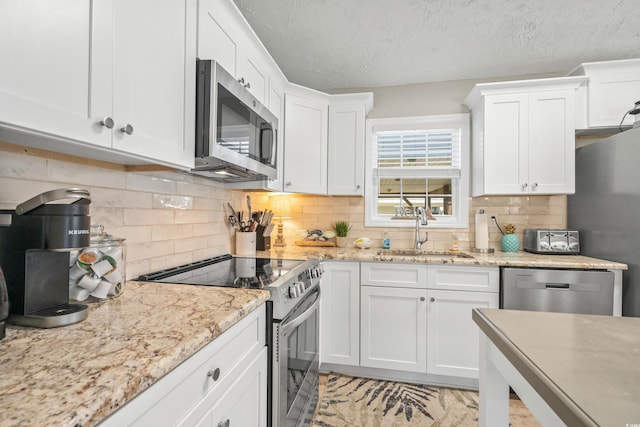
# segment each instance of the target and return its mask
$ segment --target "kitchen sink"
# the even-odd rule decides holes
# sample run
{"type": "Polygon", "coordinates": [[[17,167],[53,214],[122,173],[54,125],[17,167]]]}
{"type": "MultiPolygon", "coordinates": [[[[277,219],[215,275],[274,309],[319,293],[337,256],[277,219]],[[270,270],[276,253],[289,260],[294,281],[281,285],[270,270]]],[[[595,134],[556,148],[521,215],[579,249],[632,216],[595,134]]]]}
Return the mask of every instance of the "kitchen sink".
{"type": "Polygon", "coordinates": [[[429,257],[452,258],[464,258],[471,259],[474,257],[464,252],[459,252],[455,253],[447,251],[429,251],[410,249],[395,249],[393,250],[382,250],[378,251],[378,255],[402,256],[421,257],[429,257]]]}

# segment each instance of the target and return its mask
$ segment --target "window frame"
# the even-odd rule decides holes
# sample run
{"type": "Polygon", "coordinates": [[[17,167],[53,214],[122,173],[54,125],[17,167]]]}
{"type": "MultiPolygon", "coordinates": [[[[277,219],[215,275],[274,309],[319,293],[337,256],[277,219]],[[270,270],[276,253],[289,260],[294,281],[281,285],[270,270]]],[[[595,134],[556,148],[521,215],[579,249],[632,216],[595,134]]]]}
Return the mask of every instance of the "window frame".
{"type": "Polygon", "coordinates": [[[405,178],[452,178],[452,201],[454,208],[454,215],[450,217],[436,215],[437,220],[431,220],[425,228],[468,228],[469,224],[470,158],[470,115],[466,113],[455,114],[371,119],[366,119],[365,160],[365,186],[364,190],[365,204],[365,226],[370,227],[401,228],[412,228],[416,226],[413,221],[391,219],[388,215],[377,215],[377,201],[379,193],[379,178],[373,173],[377,166],[373,148],[375,132],[381,131],[419,129],[417,128],[436,129],[457,128],[461,129],[460,140],[461,148],[460,169],[460,177],[451,177],[446,174],[437,174],[433,168],[428,174],[417,175],[411,172],[410,168],[406,168],[407,172],[402,174],[405,178]]]}

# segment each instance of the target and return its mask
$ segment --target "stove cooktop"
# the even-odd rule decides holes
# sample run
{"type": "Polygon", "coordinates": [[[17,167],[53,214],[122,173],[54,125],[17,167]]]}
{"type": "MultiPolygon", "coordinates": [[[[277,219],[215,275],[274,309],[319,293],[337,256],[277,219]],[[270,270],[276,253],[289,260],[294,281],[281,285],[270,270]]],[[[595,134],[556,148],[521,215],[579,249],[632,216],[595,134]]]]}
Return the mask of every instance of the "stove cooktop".
{"type": "Polygon", "coordinates": [[[183,284],[217,286],[237,288],[263,289],[284,276],[295,267],[306,261],[300,260],[290,260],[263,258],[255,258],[233,257],[229,255],[224,255],[140,276],[135,280],[144,281],[183,284]]]}

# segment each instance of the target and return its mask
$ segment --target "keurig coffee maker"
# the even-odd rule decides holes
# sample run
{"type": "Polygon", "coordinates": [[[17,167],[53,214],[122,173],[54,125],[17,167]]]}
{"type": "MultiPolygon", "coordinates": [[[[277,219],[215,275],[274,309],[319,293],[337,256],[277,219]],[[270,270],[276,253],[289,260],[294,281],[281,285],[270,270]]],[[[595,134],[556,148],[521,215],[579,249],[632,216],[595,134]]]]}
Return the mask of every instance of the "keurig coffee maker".
{"type": "Polygon", "coordinates": [[[87,190],[76,188],[68,188],[49,191],[38,195],[17,206],[15,210],[0,210],[0,266],[4,272],[9,298],[9,315],[7,322],[13,324],[46,328],[63,326],[83,321],[87,316],[86,305],[69,304],[69,251],[89,246],[90,236],[90,217],[89,213],[90,195],[87,190]]]}

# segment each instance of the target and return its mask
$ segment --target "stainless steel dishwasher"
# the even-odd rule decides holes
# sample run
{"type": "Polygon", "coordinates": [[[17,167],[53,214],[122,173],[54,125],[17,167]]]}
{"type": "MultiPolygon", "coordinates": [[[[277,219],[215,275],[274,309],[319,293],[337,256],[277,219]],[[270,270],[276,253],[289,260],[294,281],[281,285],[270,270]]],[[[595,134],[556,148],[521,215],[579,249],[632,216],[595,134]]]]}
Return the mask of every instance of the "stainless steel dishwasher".
{"type": "Polygon", "coordinates": [[[613,307],[614,273],[607,271],[572,270],[503,268],[501,277],[501,308],[508,309],[582,314],[613,315],[613,307]]]}

